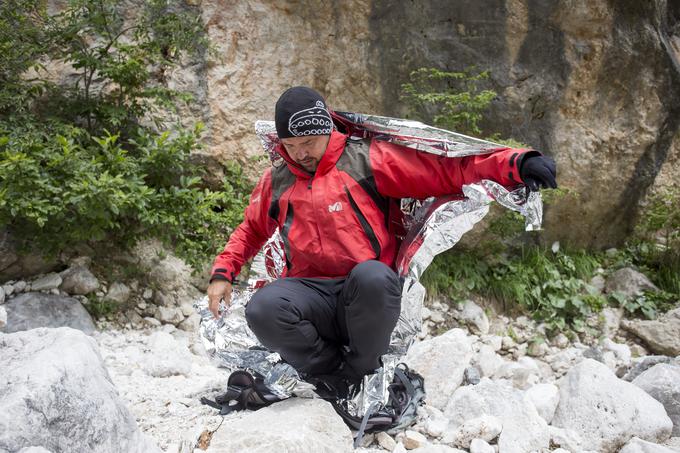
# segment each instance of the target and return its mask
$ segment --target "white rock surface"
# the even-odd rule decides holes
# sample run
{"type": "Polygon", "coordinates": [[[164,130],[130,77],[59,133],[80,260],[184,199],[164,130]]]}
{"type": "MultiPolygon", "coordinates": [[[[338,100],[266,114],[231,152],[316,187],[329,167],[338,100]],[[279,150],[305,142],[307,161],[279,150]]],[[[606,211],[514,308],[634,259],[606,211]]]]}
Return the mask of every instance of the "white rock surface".
{"type": "Polygon", "coordinates": [[[416,431],[412,430],[405,430],[403,435],[400,439],[404,446],[407,450],[411,450],[423,447],[429,444],[427,438],[422,434],[416,431]]]}
{"type": "Polygon", "coordinates": [[[479,351],[475,358],[477,364],[480,370],[482,377],[492,377],[504,363],[503,358],[497,354],[493,347],[488,345],[482,345],[479,351]]]}
{"type": "Polygon", "coordinates": [[[534,406],[525,400],[522,392],[514,388],[508,383],[504,381],[492,381],[484,377],[481,382],[474,386],[461,387],[454,393],[444,412],[446,417],[451,421],[454,427],[458,427],[466,421],[478,417],[491,415],[500,419],[503,426],[498,442],[501,451],[505,453],[521,453],[548,447],[549,439],[547,424],[539,415],[534,406]]]}
{"type": "Polygon", "coordinates": [[[661,404],[639,388],[616,377],[611,370],[604,365],[592,359],[586,359],[567,373],[560,385],[560,400],[552,422],[554,426],[575,430],[582,437],[581,449],[594,449],[603,453],[615,452],[634,436],[653,441],[662,441],[670,437],[672,423],[661,404]]]}
{"type": "Polygon", "coordinates": [[[580,445],[584,442],[579,434],[572,430],[560,428],[551,425],[548,427],[550,436],[550,443],[559,447],[561,447],[571,452],[581,451],[580,445]]]}
{"type": "Polygon", "coordinates": [[[534,405],[541,417],[549,424],[550,424],[554,416],[559,400],[559,390],[556,385],[547,383],[541,383],[529,388],[525,393],[525,398],[534,405]]]}
{"type": "Polygon", "coordinates": [[[637,437],[633,437],[618,453],[675,453],[676,451],[659,444],[648,442],[641,439],[637,437]]]}
{"type": "Polygon", "coordinates": [[[625,344],[621,343],[617,343],[608,338],[607,338],[602,341],[602,346],[605,351],[609,351],[613,352],[617,359],[621,364],[626,365],[630,364],[632,358],[632,354],[629,346],[625,344]]]}
{"type": "Polygon", "coordinates": [[[190,378],[192,361],[191,354],[187,346],[178,342],[171,334],[160,331],[156,331],[151,335],[148,342],[149,350],[143,357],[144,369],[147,374],[154,377],[166,377],[176,375],[183,375],[190,378]]]}
{"type": "Polygon", "coordinates": [[[35,280],[31,284],[31,291],[37,291],[50,290],[58,288],[62,282],[62,278],[56,273],[49,273],[35,280]]]}
{"type": "MultiPolygon", "coordinates": [[[[436,445],[430,445],[412,450],[409,451],[412,453],[467,453],[466,451],[450,447],[445,445],[438,444],[436,445]]],[[[393,453],[397,452],[396,448],[393,453]]]]}
{"type": "Polygon", "coordinates": [[[272,405],[254,412],[246,413],[239,418],[227,420],[214,434],[207,453],[269,453],[273,451],[295,453],[315,452],[322,453],[353,453],[352,436],[349,429],[328,402],[318,399],[293,398],[272,405]]]}
{"type": "Polygon", "coordinates": [[[383,449],[392,452],[398,443],[390,435],[385,432],[378,432],[375,436],[376,441],[383,449]]]}
{"type": "Polygon", "coordinates": [[[463,330],[459,329],[453,329],[440,336],[414,344],[410,349],[404,361],[413,369],[421,374],[427,383],[429,389],[437,389],[428,391],[428,403],[440,409],[444,408],[448,401],[449,397],[462,382],[465,368],[469,366],[472,355],[471,343],[463,330]]]}
{"type": "MultiPolygon", "coordinates": [[[[218,411],[199,402],[201,397],[213,398],[215,394],[225,393],[229,373],[225,370],[215,367],[206,356],[191,354],[191,372],[189,377],[180,374],[167,377],[152,377],[145,370],[145,362],[152,349],[148,345],[153,336],[141,331],[121,331],[108,328],[102,332],[97,332],[95,336],[112,379],[129,408],[137,419],[142,431],[153,438],[162,449],[167,449],[182,442],[188,441],[193,445],[200,434],[209,431],[214,431],[223,421],[218,411]]],[[[194,345],[201,342],[198,338],[192,336],[174,339],[181,346],[188,341],[194,350],[199,350],[194,345]]]]}
{"type": "Polygon", "coordinates": [[[516,361],[505,361],[498,369],[494,375],[494,378],[499,379],[509,379],[517,389],[526,389],[539,382],[540,378],[541,372],[535,360],[525,356],[516,361]]]}
{"type": "Polygon", "coordinates": [[[3,286],[0,286],[0,305],[4,304],[5,300],[5,291],[3,286]]]}
{"type": "Polygon", "coordinates": [[[470,445],[469,449],[470,453],[495,453],[494,448],[485,441],[481,439],[473,439],[470,445]]]}
{"type": "Polygon", "coordinates": [[[158,306],[156,313],[156,318],[163,323],[176,325],[180,323],[184,320],[184,316],[179,308],[173,307],[158,306]]]}
{"type": "Polygon", "coordinates": [[[503,425],[500,419],[493,416],[486,415],[467,420],[446,436],[445,441],[452,443],[456,446],[464,448],[469,448],[473,439],[481,439],[489,442],[497,438],[503,429],[503,425]]]}
{"type": "Polygon", "coordinates": [[[0,330],[5,328],[4,327],[6,326],[7,322],[7,314],[6,309],[2,306],[0,306],[0,330]]]}
{"type": "Polygon", "coordinates": [[[645,371],[631,382],[642,389],[662,404],[673,423],[672,436],[680,436],[680,366],[669,364],[658,364],[645,371]]]}
{"type": "Polygon", "coordinates": [[[50,329],[41,328],[12,334],[0,334],[0,451],[16,451],[28,446],[41,446],[51,451],[89,451],[118,453],[122,451],[128,452],[151,453],[160,451],[148,438],[141,433],[134,419],[123,403],[104,366],[95,341],[78,330],[67,328],[50,329]]]}
{"type": "Polygon", "coordinates": [[[81,266],[74,266],[61,273],[62,281],[60,289],[70,294],[79,295],[86,295],[99,289],[100,285],[98,280],[87,267],[81,266]]]}

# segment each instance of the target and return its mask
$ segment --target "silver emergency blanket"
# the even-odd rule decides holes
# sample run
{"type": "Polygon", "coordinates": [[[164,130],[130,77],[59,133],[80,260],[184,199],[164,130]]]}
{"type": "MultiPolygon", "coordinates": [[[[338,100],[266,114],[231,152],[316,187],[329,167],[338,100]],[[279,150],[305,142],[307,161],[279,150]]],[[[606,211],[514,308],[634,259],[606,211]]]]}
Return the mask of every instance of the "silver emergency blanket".
{"type": "MultiPolygon", "coordinates": [[[[401,245],[396,262],[397,273],[404,278],[401,314],[392,335],[388,351],[382,358],[382,367],[374,374],[366,376],[350,401],[342,401],[352,414],[361,417],[368,411],[384,405],[388,402],[388,386],[392,381],[395,368],[422,329],[422,308],[426,290],[419,281],[435,256],[451,248],[489,212],[489,205],[493,201],[524,216],[526,231],[540,230],[542,218],[542,202],[538,192],[528,193],[523,185],[511,191],[494,181],[484,180],[463,187],[463,196],[432,198],[425,200],[401,200],[408,232],[401,245]]],[[[245,305],[257,288],[279,277],[285,268],[285,254],[278,229],[252,262],[248,284],[234,289],[231,304],[221,319],[215,320],[207,308],[207,297],[197,302],[195,306],[201,316],[200,333],[206,350],[218,365],[229,370],[244,369],[259,373],[265,377],[265,384],[280,397],[312,395],[313,386],[302,380],[294,368],[280,360],[278,354],[265,350],[247,326],[245,318],[245,305]]],[[[432,127],[413,121],[351,113],[332,112],[335,121],[343,126],[352,137],[371,137],[400,144],[425,152],[455,157],[489,153],[505,146],[432,127]]],[[[258,121],[255,126],[257,134],[275,166],[284,162],[275,150],[278,144],[274,123],[270,121],[258,121]]]]}

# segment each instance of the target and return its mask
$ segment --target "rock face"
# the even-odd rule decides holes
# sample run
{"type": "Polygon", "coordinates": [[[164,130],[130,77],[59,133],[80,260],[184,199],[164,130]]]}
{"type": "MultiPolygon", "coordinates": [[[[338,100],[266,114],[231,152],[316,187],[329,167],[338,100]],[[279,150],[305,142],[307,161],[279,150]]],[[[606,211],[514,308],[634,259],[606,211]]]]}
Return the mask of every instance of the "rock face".
{"type": "Polygon", "coordinates": [[[222,425],[214,435],[207,451],[209,453],[268,453],[272,451],[284,451],[292,453],[316,452],[323,453],[353,453],[351,433],[340,417],[335,412],[330,403],[317,399],[292,398],[248,414],[237,420],[230,420],[222,425]]]}
{"type": "Polygon", "coordinates": [[[651,350],[656,353],[671,356],[676,356],[680,355],[680,307],[667,313],[658,320],[627,320],[622,323],[622,327],[645,341],[651,350]]]}
{"type": "Polygon", "coordinates": [[[680,436],[680,366],[668,364],[658,364],[649,369],[633,380],[633,384],[638,386],[662,404],[673,423],[672,436],[680,436]]]}
{"type": "Polygon", "coordinates": [[[478,385],[461,387],[454,393],[445,410],[445,415],[455,427],[461,425],[468,420],[485,415],[489,415],[499,418],[502,424],[502,429],[498,441],[500,452],[515,453],[525,452],[547,448],[549,443],[548,425],[539,415],[533,405],[525,400],[521,391],[514,389],[509,383],[502,381],[492,381],[485,378],[478,385]]]}
{"type": "Polygon", "coordinates": [[[472,356],[471,344],[464,331],[460,329],[453,329],[440,336],[413,345],[404,360],[408,366],[422,375],[430,388],[436,388],[438,392],[428,393],[428,403],[440,409],[444,409],[449,397],[462,382],[465,369],[469,364],[472,356]]]}
{"type": "Polygon", "coordinates": [[[582,439],[581,449],[593,449],[604,453],[615,452],[634,436],[653,442],[662,441],[670,437],[672,423],[662,405],[636,386],[618,379],[606,366],[592,359],[586,359],[570,370],[560,384],[560,400],[552,422],[554,426],[575,431],[582,439]]]}
{"type": "Polygon", "coordinates": [[[103,364],[94,340],[79,331],[68,328],[53,329],[39,329],[11,334],[0,334],[0,451],[17,451],[25,447],[40,446],[52,452],[71,451],[84,451],[104,453],[132,452],[145,453],[161,452],[139,430],[134,419],[123,404],[103,364]]]}
{"type": "Polygon", "coordinates": [[[9,333],[32,329],[39,327],[69,327],[80,330],[86,333],[92,333],[95,329],[92,319],[80,302],[74,298],[40,293],[29,292],[10,299],[4,306],[7,312],[7,325],[3,331],[9,333]]]}
{"type": "Polygon", "coordinates": [[[623,241],[634,224],[636,211],[645,188],[672,184],[680,173],[680,142],[678,138],[680,93],[678,38],[677,24],[680,18],[676,1],[655,0],[642,6],[637,0],[576,2],[468,0],[451,3],[444,0],[431,0],[417,4],[380,0],[371,3],[371,47],[379,58],[375,58],[384,96],[382,111],[391,115],[405,113],[403,102],[395,95],[411,70],[421,67],[460,69],[472,66],[491,70],[491,86],[499,93],[499,100],[494,103],[488,123],[502,132],[556,157],[561,185],[579,193],[578,199],[566,197],[547,211],[545,217],[546,235],[564,242],[603,247],[623,241]],[[591,187],[607,187],[594,192],[591,187]]]}

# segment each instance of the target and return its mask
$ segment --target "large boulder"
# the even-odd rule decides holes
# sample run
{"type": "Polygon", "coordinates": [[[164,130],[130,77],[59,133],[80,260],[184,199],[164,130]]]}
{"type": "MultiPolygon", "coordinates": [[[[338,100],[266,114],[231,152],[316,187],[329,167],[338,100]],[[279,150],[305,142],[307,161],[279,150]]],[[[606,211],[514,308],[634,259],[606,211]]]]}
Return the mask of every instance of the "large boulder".
{"type": "Polygon", "coordinates": [[[644,341],[654,353],[671,356],[676,356],[680,355],[680,307],[674,310],[670,311],[657,320],[627,320],[622,322],[622,327],[626,330],[632,333],[644,341]]]}
{"type": "Polygon", "coordinates": [[[451,394],[462,384],[465,369],[469,366],[472,355],[472,349],[470,341],[465,332],[460,329],[453,329],[440,336],[414,344],[409,350],[404,360],[409,367],[422,374],[427,384],[428,394],[428,403],[440,409],[445,407],[451,394]]]}
{"type": "Polygon", "coordinates": [[[319,453],[353,453],[352,436],[349,429],[328,402],[318,399],[292,398],[245,415],[241,419],[227,421],[214,433],[207,453],[267,453],[275,451],[294,453],[314,452],[319,453]]]}
{"type": "Polygon", "coordinates": [[[672,422],[667,415],[663,405],[636,386],[617,378],[607,366],[591,359],[586,359],[568,372],[560,384],[560,400],[551,425],[575,431],[582,439],[581,449],[593,449],[603,453],[614,453],[634,436],[653,442],[663,441],[669,437],[672,429],[672,422]]]}
{"type": "MultiPolygon", "coordinates": [[[[514,388],[508,381],[492,381],[484,377],[478,385],[459,387],[452,396],[446,407],[444,414],[450,420],[455,433],[456,428],[468,421],[475,418],[492,415],[502,422],[502,429],[498,441],[500,451],[504,453],[523,453],[549,447],[549,438],[548,425],[538,413],[534,406],[524,398],[523,392],[514,388]]],[[[451,439],[456,445],[456,438],[451,439]]]]}
{"type": "Polygon", "coordinates": [[[69,327],[80,330],[89,334],[95,330],[95,326],[90,315],[78,300],[70,297],[33,292],[29,292],[10,299],[4,306],[7,312],[7,324],[4,331],[10,333],[42,327],[69,327]]]}
{"type": "Polygon", "coordinates": [[[673,422],[672,436],[680,436],[680,366],[668,364],[658,364],[644,372],[634,379],[632,383],[642,389],[663,405],[668,415],[673,422]]]}
{"type": "Polygon", "coordinates": [[[25,447],[40,446],[52,452],[135,453],[154,453],[160,451],[138,428],[134,417],[129,413],[111,380],[102,360],[94,340],[78,330],[67,328],[49,329],[41,328],[12,334],[0,334],[0,451],[18,451],[25,447]]]}

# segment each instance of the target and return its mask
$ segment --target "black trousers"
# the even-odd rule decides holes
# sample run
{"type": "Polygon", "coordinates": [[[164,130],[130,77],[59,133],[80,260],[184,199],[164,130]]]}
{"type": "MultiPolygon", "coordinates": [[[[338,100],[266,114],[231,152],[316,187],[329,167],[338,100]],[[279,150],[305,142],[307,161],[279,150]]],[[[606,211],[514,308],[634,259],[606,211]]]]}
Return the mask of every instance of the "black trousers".
{"type": "Polygon", "coordinates": [[[380,366],[379,357],[387,351],[391,334],[399,317],[401,301],[401,281],[393,270],[380,261],[366,261],[355,266],[345,279],[296,278],[281,278],[263,287],[254,294],[246,308],[246,318],[251,329],[265,347],[280,354],[282,358],[302,373],[308,375],[334,374],[341,369],[343,374],[349,377],[357,378],[371,373],[380,366]]]}

